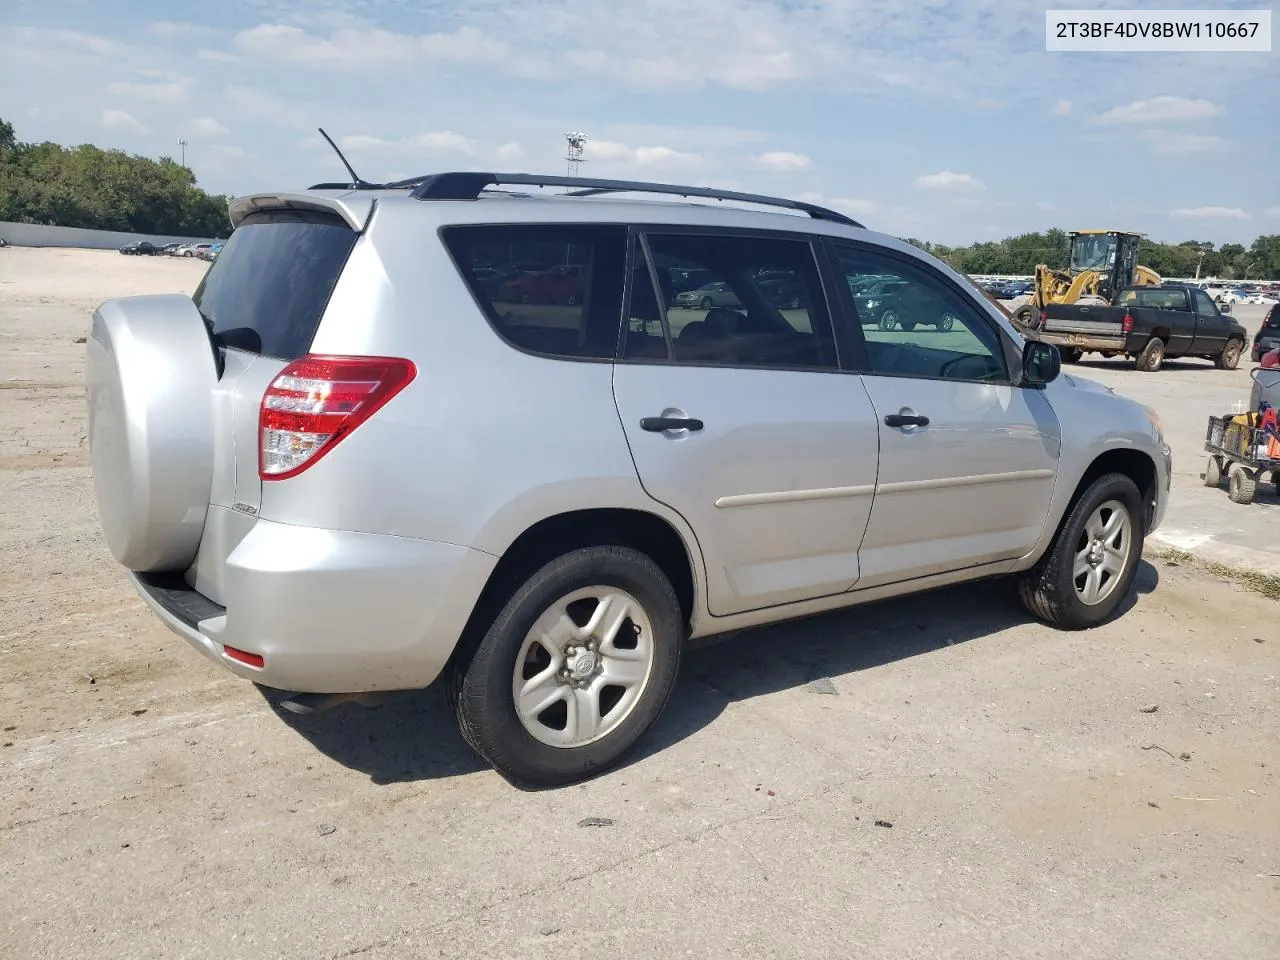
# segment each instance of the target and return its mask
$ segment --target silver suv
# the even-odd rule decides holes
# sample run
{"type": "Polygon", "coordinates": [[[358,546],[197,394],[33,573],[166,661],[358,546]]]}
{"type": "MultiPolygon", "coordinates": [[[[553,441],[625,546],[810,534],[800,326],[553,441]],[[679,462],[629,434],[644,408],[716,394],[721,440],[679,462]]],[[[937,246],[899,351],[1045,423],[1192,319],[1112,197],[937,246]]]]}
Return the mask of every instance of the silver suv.
{"type": "Polygon", "coordinates": [[[234,231],[194,294],[112,299],[94,313],[87,368],[93,479],[106,542],[156,616],[217,663],[246,680],[287,691],[320,695],[447,686],[464,738],[513,784],[566,784],[612,766],[654,723],[672,691],[686,640],[982,578],[1013,574],[1033,615],[1068,630],[1108,619],[1130,590],[1144,539],[1163,517],[1172,467],[1159,424],[1146,408],[1060,370],[1056,348],[1024,340],[972,282],[919,249],[812,204],[697,188],[513,174],[448,173],[387,185],[336,184],[236,199],[229,208],[234,231]],[[895,324],[859,314],[865,277],[894,284],[895,324]],[[711,301],[684,294],[722,283],[732,295],[711,301]]]}

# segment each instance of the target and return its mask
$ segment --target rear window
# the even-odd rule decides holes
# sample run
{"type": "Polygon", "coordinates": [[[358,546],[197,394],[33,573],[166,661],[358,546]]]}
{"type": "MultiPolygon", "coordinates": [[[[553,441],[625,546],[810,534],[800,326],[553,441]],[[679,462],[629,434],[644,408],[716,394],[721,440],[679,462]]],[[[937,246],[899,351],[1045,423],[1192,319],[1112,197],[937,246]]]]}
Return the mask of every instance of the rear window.
{"type": "Polygon", "coordinates": [[[1187,296],[1180,290],[1137,289],[1124,291],[1117,302],[1123,304],[1136,302],[1138,306],[1155,309],[1187,311],[1187,296]]]}
{"type": "Polygon", "coordinates": [[[319,212],[285,211],[249,215],[233,232],[192,297],[211,329],[216,344],[283,360],[292,360],[307,354],[334,287],[358,236],[339,216],[319,212]]]}
{"type": "Polygon", "coordinates": [[[454,226],[442,230],[442,237],[462,275],[496,332],[508,343],[524,351],[561,358],[613,359],[620,337],[626,230],[619,226],[547,224],[543,225],[454,226]]]}

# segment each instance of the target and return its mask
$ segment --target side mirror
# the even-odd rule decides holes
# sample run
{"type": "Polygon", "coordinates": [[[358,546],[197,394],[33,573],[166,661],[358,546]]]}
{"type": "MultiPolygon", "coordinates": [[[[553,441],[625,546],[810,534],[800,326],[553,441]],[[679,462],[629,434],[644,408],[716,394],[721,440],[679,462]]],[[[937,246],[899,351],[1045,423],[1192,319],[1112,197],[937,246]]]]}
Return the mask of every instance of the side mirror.
{"type": "Polygon", "coordinates": [[[1225,314],[1231,314],[1231,303],[1225,301],[1219,304],[1219,309],[1220,313],[1225,314]]]}
{"type": "Polygon", "coordinates": [[[1061,372],[1061,356],[1056,345],[1040,341],[1030,340],[1024,347],[1022,360],[1023,366],[1022,383],[1027,386],[1042,386],[1055,380],[1061,372]]]}

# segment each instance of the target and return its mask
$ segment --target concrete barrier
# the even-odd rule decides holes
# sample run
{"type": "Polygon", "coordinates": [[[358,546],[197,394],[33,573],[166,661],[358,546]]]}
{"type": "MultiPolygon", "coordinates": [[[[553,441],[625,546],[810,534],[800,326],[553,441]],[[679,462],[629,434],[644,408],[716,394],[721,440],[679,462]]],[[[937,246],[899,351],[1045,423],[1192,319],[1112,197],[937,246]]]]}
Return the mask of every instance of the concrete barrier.
{"type": "Polygon", "coordinates": [[[130,233],[0,221],[0,237],[15,246],[45,247],[67,247],[97,249],[118,249],[126,244],[146,240],[158,246],[171,242],[192,243],[210,243],[223,242],[215,239],[174,236],[155,236],[130,233]]]}

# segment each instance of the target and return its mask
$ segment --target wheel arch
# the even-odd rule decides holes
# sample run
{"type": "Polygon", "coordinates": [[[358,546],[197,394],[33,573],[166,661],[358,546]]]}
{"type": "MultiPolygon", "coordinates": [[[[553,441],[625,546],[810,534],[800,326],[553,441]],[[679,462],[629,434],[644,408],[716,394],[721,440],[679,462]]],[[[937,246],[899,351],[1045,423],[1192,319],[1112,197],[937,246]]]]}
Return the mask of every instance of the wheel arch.
{"type": "Polygon", "coordinates": [[[1048,543],[1053,543],[1070,513],[1089,486],[1100,477],[1110,473],[1120,473],[1133,480],[1139,491],[1144,507],[1143,527],[1144,535],[1151,530],[1155,516],[1155,502],[1159,475],[1154,459],[1143,451],[1129,447],[1113,447],[1096,454],[1076,483],[1061,512],[1048,543]]]}
{"type": "Polygon", "coordinates": [[[477,633],[522,580],[543,564],[569,551],[583,547],[610,544],[630,547],[650,557],[669,579],[679,601],[686,624],[692,623],[697,614],[701,584],[699,574],[700,552],[675,525],[656,513],[636,508],[591,507],[564,512],[545,517],[533,523],[516,536],[502,553],[478,598],[450,663],[469,660],[479,640],[477,633]]]}

